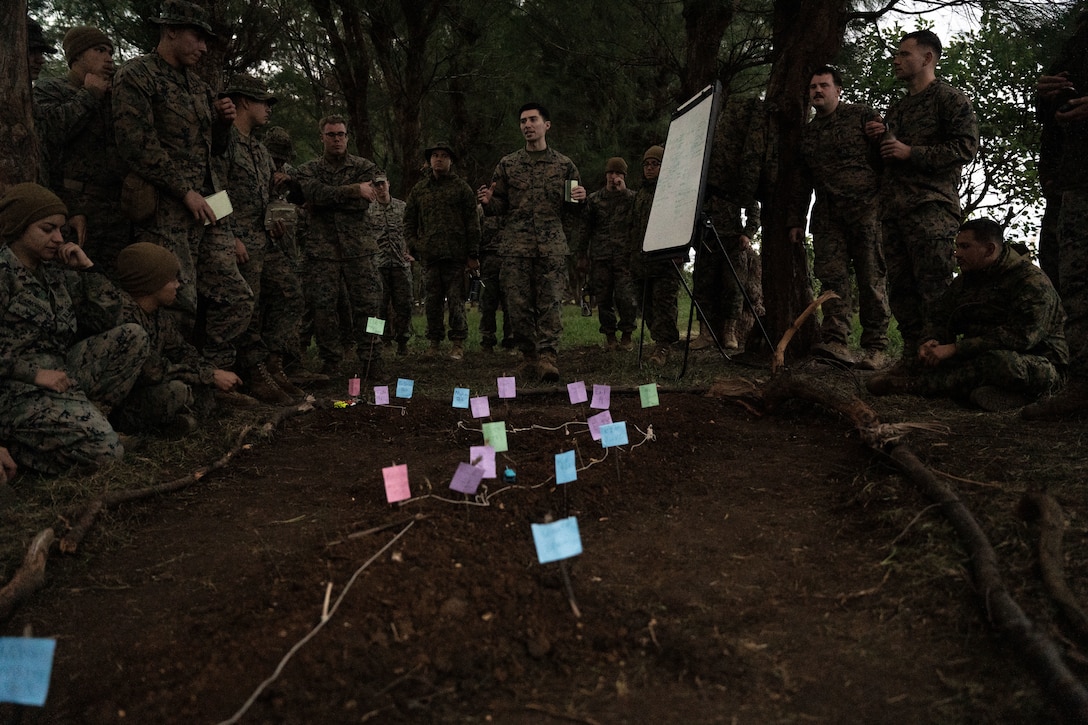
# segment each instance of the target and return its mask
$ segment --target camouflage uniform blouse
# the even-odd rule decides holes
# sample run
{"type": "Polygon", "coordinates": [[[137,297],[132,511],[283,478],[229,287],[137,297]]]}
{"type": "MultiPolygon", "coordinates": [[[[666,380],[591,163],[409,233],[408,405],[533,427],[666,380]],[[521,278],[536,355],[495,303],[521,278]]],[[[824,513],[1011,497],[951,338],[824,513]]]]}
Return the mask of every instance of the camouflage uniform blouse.
{"type": "Polygon", "coordinates": [[[172,67],[155,52],[131,60],[122,65],[114,78],[113,101],[114,132],[118,150],[131,169],[161,190],[181,200],[190,189],[206,195],[222,188],[211,167],[212,156],[220,156],[226,152],[231,125],[216,120],[213,109],[214,95],[211,88],[192,69],[172,67]]]}
{"type": "Polygon", "coordinates": [[[564,202],[565,182],[569,180],[580,180],[578,169],[570,159],[548,147],[538,159],[534,160],[524,148],[500,159],[491,180],[496,184],[491,202],[485,208],[486,214],[505,216],[501,240],[500,255],[534,257],[567,255],[569,251],[562,215],[571,212],[564,207],[577,207],[564,202]]]}
{"type": "Polygon", "coordinates": [[[587,199],[586,208],[582,216],[580,232],[576,238],[577,253],[587,255],[591,260],[620,259],[625,266],[629,260],[629,236],[636,194],[633,190],[627,189],[612,192],[605,187],[591,194],[587,199]]]}
{"type": "Polygon", "coordinates": [[[378,267],[408,268],[410,264],[405,257],[408,251],[404,233],[404,224],[405,202],[392,197],[387,205],[377,201],[371,203],[367,213],[368,224],[379,250],[378,267]]]}
{"type": "Polygon", "coordinates": [[[268,244],[270,238],[264,224],[265,211],[271,199],[274,164],[270,153],[262,143],[252,136],[243,135],[237,128],[231,128],[229,149],[224,159],[217,161],[218,178],[224,180],[233,209],[231,228],[235,235],[248,247],[255,244],[254,250],[268,244]]]}
{"type": "Polygon", "coordinates": [[[424,265],[434,261],[452,260],[461,261],[479,256],[480,225],[475,194],[467,183],[458,176],[451,174],[436,178],[432,172],[413,187],[407,199],[404,217],[404,230],[409,249],[424,265]]]}
{"type": "Polygon", "coordinates": [[[373,235],[368,232],[367,210],[370,202],[358,196],[348,187],[372,180],[378,169],[375,163],[365,158],[348,154],[341,163],[334,163],[323,157],[312,160],[300,166],[295,177],[299,183],[310,208],[309,220],[304,252],[307,257],[322,259],[342,259],[376,255],[379,251],[373,235]]]}

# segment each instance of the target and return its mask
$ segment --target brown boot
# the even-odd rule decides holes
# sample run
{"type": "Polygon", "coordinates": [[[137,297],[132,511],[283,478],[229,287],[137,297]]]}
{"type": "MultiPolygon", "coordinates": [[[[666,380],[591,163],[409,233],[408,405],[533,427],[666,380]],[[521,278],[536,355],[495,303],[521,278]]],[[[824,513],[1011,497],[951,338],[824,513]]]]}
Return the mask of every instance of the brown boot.
{"type": "Polygon", "coordinates": [[[655,349],[649,360],[649,364],[658,367],[664,366],[667,363],[669,354],[669,345],[658,344],[655,349]]]}
{"type": "Polygon", "coordinates": [[[250,396],[235,390],[224,391],[216,389],[214,395],[217,405],[242,409],[249,409],[257,407],[259,404],[258,400],[250,396]]]}
{"type": "Polygon", "coordinates": [[[613,334],[606,334],[605,336],[604,349],[609,352],[613,352],[617,350],[618,346],[617,340],[613,334]]]}
{"type": "Polygon", "coordinates": [[[253,398],[270,405],[283,406],[291,405],[295,402],[287,393],[280,389],[266,367],[262,362],[251,369],[248,380],[247,391],[253,398]]]}
{"type": "Polygon", "coordinates": [[[282,359],[277,355],[270,355],[265,364],[268,371],[272,378],[280,389],[297,400],[305,399],[307,393],[290,381],[285,372],[282,365],[282,359]]]}
{"type": "Polygon", "coordinates": [[[619,341],[619,348],[627,352],[633,350],[633,346],[632,333],[628,331],[629,332],[623,332],[619,341]]]}
{"type": "Polygon", "coordinates": [[[557,382],[560,376],[557,364],[557,356],[554,351],[546,350],[540,352],[538,363],[538,371],[542,382],[557,382]]]}
{"type": "Polygon", "coordinates": [[[1026,406],[1020,410],[1020,417],[1026,420],[1054,421],[1080,417],[1088,415],[1088,382],[1077,380],[1071,380],[1061,392],[1026,406]]]}
{"type": "Polygon", "coordinates": [[[695,339],[689,342],[689,349],[696,351],[703,350],[714,347],[714,341],[710,333],[710,327],[707,323],[700,321],[699,323],[700,333],[695,339]]]}
{"type": "Polygon", "coordinates": [[[739,344],[735,334],[735,329],[736,325],[734,320],[728,320],[723,325],[720,341],[724,350],[728,352],[731,351],[737,351],[739,348],[739,344]]]}
{"type": "Polygon", "coordinates": [[[452,342],[451,352],[450,353],[450,360],[459,361],[464,358],[464,352],[463,341],[457,340],[452,342]]]}
{"type": "Polygon", "coordinates": [[[518,366],[516,370],[518,377],[525,379],[535,379],[539,374],[539,363],[537,354],[534,352],[524,352],[522,361],[518,366]]]}

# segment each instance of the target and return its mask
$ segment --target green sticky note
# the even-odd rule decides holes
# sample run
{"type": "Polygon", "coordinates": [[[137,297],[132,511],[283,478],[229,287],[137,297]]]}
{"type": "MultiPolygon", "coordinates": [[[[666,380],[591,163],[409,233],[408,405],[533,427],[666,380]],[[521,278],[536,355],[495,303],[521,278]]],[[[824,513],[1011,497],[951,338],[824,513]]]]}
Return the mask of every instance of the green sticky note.
{"type": "Polygon", "coordinates": [[[639,391],[642,408],[658,406],[659,402],[658,392],[656,383],[651,383],[640,386],[639,391]]]}
{"type": "Polygon", "coordinates": [[[485,445],[489,446],[496,452],[504,452],[508,450],[507,437],[504,421],[496,422],[484,423],[482,427],[484,440],[485,445]]]}
{"type": "Polygon", "coordinates": [[[370,334],[380,335],[384,334],[385,326],[385,320],[373,317],[368,317],[366,327],[366,332],[370,334]]]}

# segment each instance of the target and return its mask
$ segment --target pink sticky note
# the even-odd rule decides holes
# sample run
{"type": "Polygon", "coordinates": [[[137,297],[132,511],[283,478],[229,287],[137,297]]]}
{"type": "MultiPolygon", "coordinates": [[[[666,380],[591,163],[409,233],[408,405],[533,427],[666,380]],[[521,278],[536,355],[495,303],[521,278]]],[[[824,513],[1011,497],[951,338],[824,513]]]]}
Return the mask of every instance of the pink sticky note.
{"type": "Polygon", "coordinates": [[[400,464],[402,465],[393,466],[382,469],[387,499],[389,503],[405,500],[411,497],[409,486],[407,464],[400,464]]]}
{"type": "Polygon", "coordinates": [[[483,445],[485,446],[470,446],[470,461],[476,466],[484,471],[483,478],[496,478],[495,451],[491,446],[483,445]]]}
{"type": "Polygon", "coordinates": [[[606,410],[610,407],[610,385],[593,385],[593,396],[590,404],[590,408],[606,410]]]}
{"type": "Polygon", "coordinates": [[[375,386],[374,390],[375,398],[375,404],[380,405],[389,405],[389,386],[375,386]]]}
{"type": "Polygon", "coordinates": [[[601,437],[600,428],[613,422],[611,416],[610,411],[606,410],[587,419],[593,441],[599,441],[601,437]]]}
{"type": "Polygon", "coordinates": [[[475,418],[490,417],[490,410],[488,398],[485,395],[470,399],[470,405],[472,416],[475,418]]]}
{"type": "Polygon", "coordinates": [[[348,397],[359,397],[361,390],[361,380],[357,377],[353,377],[348,380],[348,397]]]}
{"type": "Polygon", "coordinates": [[[501,399],[508,399],[516,397],[516,385],[515,378],[511,376],[509,377],[501,377],[497,379],[498,389],[498,397],[501,399]]]}
{"type": "Polygon", "coordinates": [[[588,397],[586,387],[584,381],[578,381],[567,384],[569,398],[571,404],[578,404],[588,402],[588,397]]]}

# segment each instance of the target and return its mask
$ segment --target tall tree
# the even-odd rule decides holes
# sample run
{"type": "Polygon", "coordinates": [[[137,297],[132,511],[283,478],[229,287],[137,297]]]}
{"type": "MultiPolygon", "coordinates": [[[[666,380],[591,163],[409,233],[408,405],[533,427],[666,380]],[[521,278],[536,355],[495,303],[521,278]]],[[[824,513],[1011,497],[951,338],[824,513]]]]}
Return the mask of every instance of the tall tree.
{"type": "Polygon", "coordinates": [[[0,46],[15,51],[0,53],[0,138],[0,191],[10,185],[36,179],[39,165],[38,146],[33,123],[27,48],[26,0],[16,0],[5,4],[0,13],[0,46]]]}

